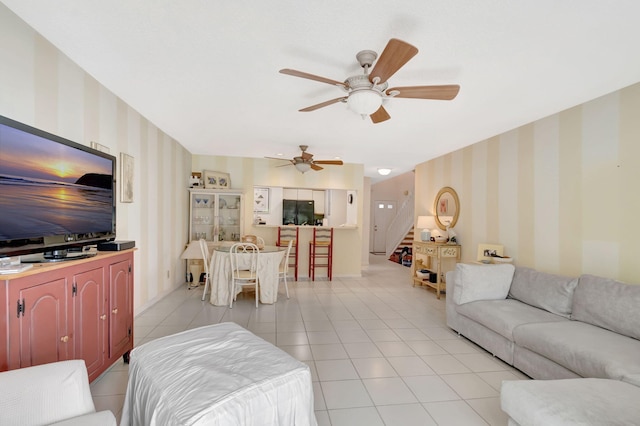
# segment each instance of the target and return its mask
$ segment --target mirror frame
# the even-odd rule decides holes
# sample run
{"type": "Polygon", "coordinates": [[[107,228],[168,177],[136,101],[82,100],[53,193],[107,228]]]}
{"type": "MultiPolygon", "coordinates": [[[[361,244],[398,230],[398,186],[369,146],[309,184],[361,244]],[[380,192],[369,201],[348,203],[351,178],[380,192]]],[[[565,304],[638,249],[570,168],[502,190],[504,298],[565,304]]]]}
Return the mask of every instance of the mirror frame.
{"type": "Polygon", "coordinates": [[[460,204],[458,196],[456,192],[453,188],[449,187],[443,187],[437,194],[435,198],[434,205],[434,213],[435,221],[438,227],[442,230],[446,230],[446,225],[441,222],[438,215],[438,206],[440,198],[445,194],[448,193],[453,197],[455,203],[456,209],[455,213],[451,221],[450,227],[453,228],[456,224],[459,216],[460,210],[460,204]]]}

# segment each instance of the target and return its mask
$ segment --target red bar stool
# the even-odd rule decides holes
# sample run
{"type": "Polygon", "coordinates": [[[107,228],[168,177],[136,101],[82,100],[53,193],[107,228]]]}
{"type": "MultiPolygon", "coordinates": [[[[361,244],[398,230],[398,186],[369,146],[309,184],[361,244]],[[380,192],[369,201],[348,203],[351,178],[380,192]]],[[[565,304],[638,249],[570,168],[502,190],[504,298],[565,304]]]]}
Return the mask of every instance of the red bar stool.
{"type": "Polygon", "coordinates": [[[294,226],[284,226],[278,228],[278,236],[276,244],[279,247],[288,247],[289,241],[293,241],[292,247],[289,256],[288,263],[288,267],[294,269],[294,278],[297,282],[298,278],[298,254],[299,228],[294,226]]]}
{"type": "Polygon", "coordinates": [[[313,282],[315,279],[315,268],[327,268],[327,275],[330,282],[332,279],[332,263],[333,241],[333,228],[314,228],[313,233],[313,240],[309,242],[309,276],[313,282]]]}

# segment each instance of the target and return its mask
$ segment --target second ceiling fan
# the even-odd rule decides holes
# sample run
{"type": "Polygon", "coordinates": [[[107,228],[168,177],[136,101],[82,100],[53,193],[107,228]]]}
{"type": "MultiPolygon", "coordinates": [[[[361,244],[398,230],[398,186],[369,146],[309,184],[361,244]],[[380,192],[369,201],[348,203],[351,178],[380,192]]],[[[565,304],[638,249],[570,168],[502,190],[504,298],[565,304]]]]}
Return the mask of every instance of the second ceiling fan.
{"type": "Polygon", "coordinates": [[[319,171],[324,169],[319,165],[344,165],[342,160],[313,160],[313,154],[307,152],[308,146],[306,145],[300,145],[301,154],[290,159],[271,157],[264,157],[266,158],[289,161],[289,163],[277,167],[281,167],[291,165],[295,166],[297,170],[303,173],[310,170],[319,171]]]}
{"type": "Polygon", "coordinates": [[[370,73],[370,69],[377,57],[377,53],[370,50],[361,51],[356,56],[365,73],[349,77],[343,82],[291,69],[281,69],[280,73],[321,82],[337,86],[346,91],[347,95],[317,104],[298,110],[302,112],[313,111],[340,102],[347,103],[350,109],[363,116],[369,115],[373,123],[378,123],[388,120],[390,116],[382,104],[386,100],[390,98],[407,98],[441,100],[451,100],[456,97],[460,89],[460,85],[446,85],[412,86],[388,88],[388,79],[418,53],[418,49],[409,43],[396,39],[391,39],[383,51],[370,73]]]}

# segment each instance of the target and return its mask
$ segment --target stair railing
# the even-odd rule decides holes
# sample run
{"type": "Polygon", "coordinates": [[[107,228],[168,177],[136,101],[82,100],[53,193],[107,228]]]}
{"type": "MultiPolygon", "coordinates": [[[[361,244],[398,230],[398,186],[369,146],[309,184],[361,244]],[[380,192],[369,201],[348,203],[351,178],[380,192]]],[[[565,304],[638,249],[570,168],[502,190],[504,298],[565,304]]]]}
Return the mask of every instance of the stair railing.
{"type": "Polygon", "coordinates": [[[404,201],[389,225],[386,231],[386,257],[388,257],[392,254],[414,225],[414,200],[413,195],[409,195],[404,201]]]}

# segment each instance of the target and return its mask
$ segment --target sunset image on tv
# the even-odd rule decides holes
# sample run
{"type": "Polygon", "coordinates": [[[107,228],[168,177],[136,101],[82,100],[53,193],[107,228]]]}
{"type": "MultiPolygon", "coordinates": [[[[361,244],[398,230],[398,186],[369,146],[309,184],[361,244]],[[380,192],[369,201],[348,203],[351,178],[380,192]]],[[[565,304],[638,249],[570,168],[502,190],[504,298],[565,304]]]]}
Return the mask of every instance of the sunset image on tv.
{"type": "Polygon", "coordinates": [[[113,184],[112,160],[88,152],[7,126],[0,124],[0,190],[2,194],[0,201],[0,239],[26,239],[49,235],[82,234],[112,230],[113,184]]]}

